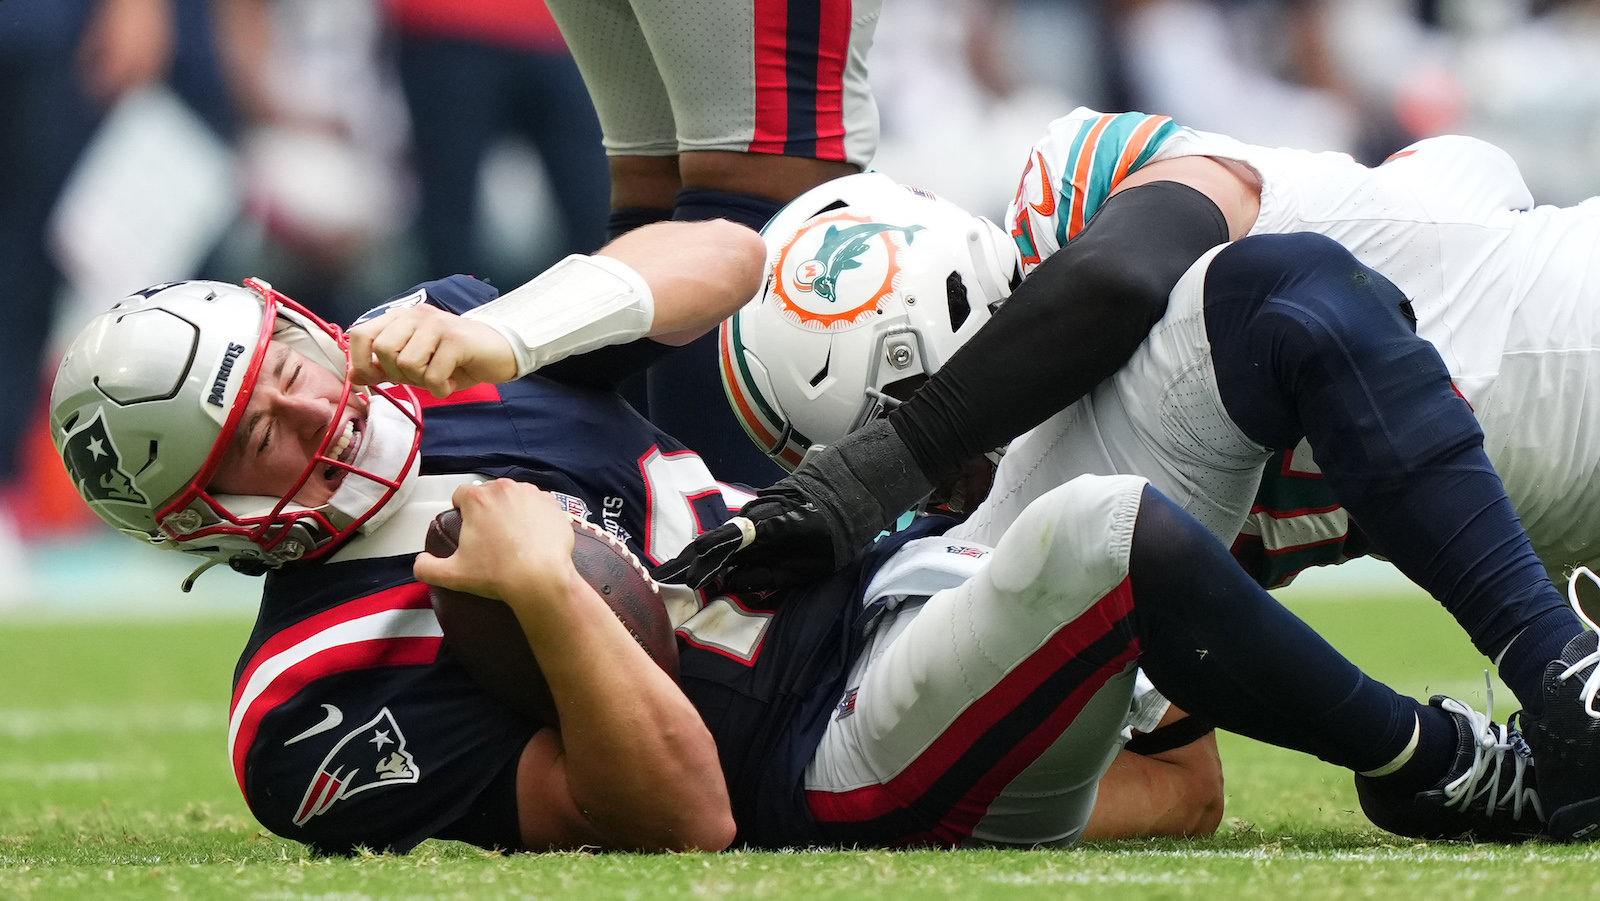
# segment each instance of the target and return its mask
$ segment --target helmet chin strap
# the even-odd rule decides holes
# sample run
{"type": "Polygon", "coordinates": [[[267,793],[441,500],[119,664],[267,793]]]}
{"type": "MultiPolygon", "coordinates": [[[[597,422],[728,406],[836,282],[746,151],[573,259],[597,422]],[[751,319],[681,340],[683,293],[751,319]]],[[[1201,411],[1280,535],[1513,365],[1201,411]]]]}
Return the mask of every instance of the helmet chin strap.
{"type": "MultiPolygon", "coordinates": [[[[364,427],[361,448],[353,464],[356,468],[391,478],[400,478],[401,486],[394,496],[373,512],[357,531],[364,533],[372,532],[403,506],[405,497],[411,490],[420,467],[420,453],[406,465],[406,459],[413,447],[417,426],[396,406],[397,402],[374,392],[364,427]]],[[[351,522],[377,507],[389,487],[350,472],[326,504],[331,512],[351,522]]]]}

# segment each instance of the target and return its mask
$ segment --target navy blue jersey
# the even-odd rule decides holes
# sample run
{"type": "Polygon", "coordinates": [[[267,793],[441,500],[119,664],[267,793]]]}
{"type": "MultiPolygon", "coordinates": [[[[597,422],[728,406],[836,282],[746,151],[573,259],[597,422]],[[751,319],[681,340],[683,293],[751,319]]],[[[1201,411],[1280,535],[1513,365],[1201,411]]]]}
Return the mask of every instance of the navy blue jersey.
{"type": "MultiPolygon", "coordinates": [[[[427,837],[457,838],[485,845],[518,846],[512,780],[517,756],[540,725],[498,704],[471,682],[444,641],[424,587],[411,577],[412,554],[391,554],[290,565],[268,574],[258,621],[236,673],[229,743],[236,774],[254,814],[274,832],[332,852],[363,846],[404,851],[427,837]]],[[[606,385],[658,353],[644,344],[567,366],[560,380],[541,375],[457,393],[445,402],[426,398],[420,483],[471,473],[523,480],[554,493],[569,511],[609,530],[649,564],[670,558],[699,531],[724,522],[749,494],[715,481],[697,456],[641,418],[606,385]]],[[[743,843],[761,846],[812,844],[815,829],[804,800],[801,779],[871,620],[859,601],[866,580],[891,548],[936,526],[931,523],[874,551],[864,562],[783,601],[704,596],[679,588],[666,594],[680,641],[680,682],[716,737],[743,843]]],[[[426,301],[459,313],[496,296],[484,283],[458,277],[427,284],[426,301]]]]}

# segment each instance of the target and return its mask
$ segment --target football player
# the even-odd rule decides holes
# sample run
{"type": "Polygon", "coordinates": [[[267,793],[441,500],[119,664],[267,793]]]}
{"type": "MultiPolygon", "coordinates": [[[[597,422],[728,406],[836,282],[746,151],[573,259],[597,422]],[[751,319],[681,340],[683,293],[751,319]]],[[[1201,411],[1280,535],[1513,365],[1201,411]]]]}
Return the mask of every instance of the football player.
{"type": "MultiPolygon", "coordinates": [[[[1587,499],[1600,458],[1587,434],[1588,378],[1600,333],[1600,306],[1587,258],[1600,241],[1600,205],[1536,209],[1509,156],[1483,142],[1455,136],[1422,141],[1373,170],[1338,154],[1260,148],[1178,127],[1165,117],[1080,111],[1055,123],[1031,156],[1008,221],[1024,278],[1002,306],[905,404],[825,451],[762,496],[750,511],[756,543],[734,558],[733,581],[770,585],[775,573],[823,570],[967,461],[1045,422],[1030,438],[1041,459],[1049,456],[1052,437],[1069,433],[1073,405],[1118,370],[1168,311],[1180,278],[1205,252],[1228,240],[1304,230],[1330,236],[1399,288],[1394,295],[1444,361],[1447,389],[1469,402],[1483,428],[1450,416],[1447,433],[1429,431],[1436,420],[1394,415],[1376,421],[1395,454],[1411,454],[1416,437],[1472,456],[1478,487],[1464,488],[1467,470],[1447,464],[1424,480],[1399,458],[1372,470],[1369,462],[1333,460],[1354,436],[1338,413],[1308,408],[1298,425],[1285,429],[1287,408],[1242,386],[1283,359],[1278,339],[1240,337],[1240,347],[1211,354],[1225,416],[1250,444],[1280,452],[1265,468],[1272,477],[1237,547],[1269,585],[1323,554],[1330,563],[1372,545],[1443,602],[1518,695],[1546,752],[1545,788],[1553,792],[1560,757],[1587,771],[1585,746],[1600,740],[1600,715],[1583,703],[1574,675],[1600,659],[1593,634],[1530,570],[1491,562],[1475,550],[1480,539],[1511,555],[1511,546],[1491,537],[1520,520],[1553,574],[1592,558],[1600,532],[1587,499]],[[1498,464],[1513,506],[1506,504],[1488,463],[1498,464]],[[1388,502],[1409,492],[1430,501],[1409,507],[1388,502]],[[1361,524],[1361,535],[1347,540],[1348,509],[1361,524]],[[1362,469],[1324,478],[1330,464],[1362,469]]],[[[1407,396],[1403,379],[1369,383],[1353,372],[1338,377],[1342,411],[1351,401],[1400,410],[1425,398],[1407,396]]],[[[1324,296],[1329,315],[1362,332],[1368,323],[1334,292],[1324,296]]],[[[1182,456],[1211,453],[1181,430],[1151,438],[1182,456]]],[[[1245,306],[1227,311],[1205,298],[1204,332],[1248,314],[1245,306]]],[[[1555,792],[1564,807],[1600,796],[1600,771],[1579,778],[1595,788],[1555,792]]],[[[1250,505],[1236,496],[1218,534],[1232,542],[1250,505]]],[[[1196,485],[1196,504],[1214,489],[1196,485]]]]}
{"type": "MultiPolygon", "coordinates": [[[[866,61],[882,0],[823,0],[802,4],[740,0],[682,0],[668,4],[613,0],[549,0],[548,5],[579,67],[600,120],[613,183],[609,233],[614,237],[650,221],[725,218],[758,229],[786,202],[823,181],[861,171],[877,150],[878,112],[867,81],[866,61]]],[[[722,478],[765,486],[784,474],[744,441],[738,422],[722,403],[714,335],[651,367],[642,407],[653,421],[698,451],[722,478]]]]}
{"type": "Polygon", "coordinates": [[[1519,838],[1543,830],[1538,794],[1515,732],[1447,698],[1422,705],[1373,682],[1264,593],[1196,521],[1137,477],[1085,477],[1039,497],[994,548],[943,534],[951,521],[928,516],[829,577],[776,594],[666,593],[682,650],[680,683],[668,679],[572,568],[569,515],[593,521],[650,563],[666,559],[751,496],[714,480],[701,461],[632,411],[610,388],[625,373],[720,320],[758,287],[763,249],[752,231],[716,222],[640,228],[593,257],[572,257],[507,296],[465,276],[427,283],[344,334],[262,283],[181,282],[141,291],[89,324],[66,352],[52,399],[52,432],[78,488],[99,516],[138,539],[266,576],[259,618],[236,672],[229,728],[229,756],[248,805],[270,830],[332,852],[362,846],[403,851],[432,836],[504,848],[720,848],[726,846],[1048,844],[1071,842],[1085,829],[1099,780],[1133,722],[1136,662],[1177,702],[1221,725],[1356,769],[1393,805],[1383,825],[1413,834],[1519,838]],[[497,704],[468,677],[443,637],[422,580],[505,600],[517,616],[555,696],[556,722],[534,722],[497,704]],[[464,512],[460,548],[452,558],[419,557],[428,521],[453,504],[464,512]]]}

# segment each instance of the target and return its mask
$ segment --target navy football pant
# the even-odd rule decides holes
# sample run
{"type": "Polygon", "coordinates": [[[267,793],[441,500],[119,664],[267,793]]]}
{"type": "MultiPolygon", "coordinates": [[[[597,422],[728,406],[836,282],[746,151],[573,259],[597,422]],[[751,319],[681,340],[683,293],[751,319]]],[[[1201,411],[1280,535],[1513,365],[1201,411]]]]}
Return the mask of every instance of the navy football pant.
{"type": "Polygon", "coordinates": [[[1501,661],[1501,674],[1529,709],[1539,709],[1541,670],[1582,627],[1548,579],[1482,447],[1482,432],[1434,347],[1413,333],[1402,292],[1331,239],[1311,234],[1248,237],[1221,251],[1206,272],[1204,313],[1220,394],[1229,416],[1249,438],[1269,448],[1291,448],[1306,438],[1328,483],[1383,556],[1444,604],[1486,656],[1497,657],[1525,630],[1527,634],[1501,661]]]}

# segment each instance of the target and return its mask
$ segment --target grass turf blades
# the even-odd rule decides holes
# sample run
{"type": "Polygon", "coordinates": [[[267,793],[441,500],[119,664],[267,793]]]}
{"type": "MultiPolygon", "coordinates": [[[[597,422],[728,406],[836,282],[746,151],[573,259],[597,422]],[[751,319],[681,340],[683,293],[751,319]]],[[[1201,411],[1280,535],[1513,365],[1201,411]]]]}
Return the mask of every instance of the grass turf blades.
{"type": "MultiPolygon", "coordinates": [[[[0,619],[0,899],[101,898],[194,898],[339,901],[370,899],[691,899],[1030,898],[1405,898],[1590,897],[1600,893],[1592,877],[1600,846],[1504,846],[1413,842],[1375,831],[1358,812],[1349,774],[1315,760],[1231,736],[1222,738],[1228,793],[1227,820],[1216,838],[1086,844],[1066,851],[728,853],[657,856],[568,854],[499,856],[454,843],[428,842],[408,856],[313,857],[302,846],[265,834],[243,806],[224,757],[229,678],[250,625],[244,620],[116,622],[0,619]]],[[[1425,597],[1306,600],[1291,605],[1373,675],[1418,696],[1445,691],[1481,707],[1483,664],[1448,617],[1425,597]]]]}

